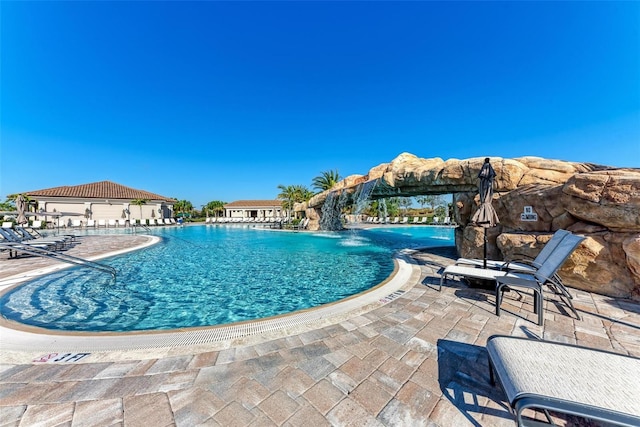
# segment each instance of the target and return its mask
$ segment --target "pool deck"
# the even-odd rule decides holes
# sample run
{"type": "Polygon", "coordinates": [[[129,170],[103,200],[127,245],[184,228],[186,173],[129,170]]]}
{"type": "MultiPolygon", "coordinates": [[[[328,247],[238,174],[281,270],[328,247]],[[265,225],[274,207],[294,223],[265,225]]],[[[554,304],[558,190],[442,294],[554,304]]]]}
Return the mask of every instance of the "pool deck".
{"type": "MultiPolygon", "coordinates": [[[[575,320],[551,292],[545,293],[545,326],[537,326],[530,295],[519,301],[515,292],[506,293],[501,317],[494,315],[494,293],[451,280],[438,293],[439,269],[453,262],[453,251],[439,249],[413,253],[412,273],[402,294],[369,310],[356,310],[336,323],[284,333],[279,336],[258,336],[240,343],[234,341],[224,348],[201,346],[93,353],[75,362],[34,362],[39,352],[4,352],[0,356],[0,426],[114,425],[135,426],[326,426],[515,426],[500,389],[490,385],[485,343],[492,334],[536,337],[614,351],[640,357],[640,303],[572,290],[582,321],[575,320]]],[[[68,253],[91,257],[144,243],[146,236],[86,236],[68,253]]],[[[52,261],[32,258],[8,259],[6,253],[0,253],[0,280],[46,266],[52,261]]],[[[590,425],[571,418],[570,424],[590,425]]],[[[561,425],[568,421],[555,417],[561,425]]]]}

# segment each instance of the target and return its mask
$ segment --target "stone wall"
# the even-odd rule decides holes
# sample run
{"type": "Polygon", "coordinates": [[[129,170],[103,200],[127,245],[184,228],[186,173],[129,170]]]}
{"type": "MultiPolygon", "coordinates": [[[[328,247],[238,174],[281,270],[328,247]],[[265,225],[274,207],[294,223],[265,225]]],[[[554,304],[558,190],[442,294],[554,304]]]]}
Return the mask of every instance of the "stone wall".
{"type": "MultiPolygon", "coordinates": [[[[599,165],[552,160],[534,157],[507,159],[492,157],[491,163],[497,173],[493,203],[501,223],[487,231],[489,257],[493,259],[511,259],[525,256],[533,258],[557,229],[565,229],[587,237],[559,272],[567,284],[574,287],[611,296],[640,299],[640,169],[620,169],[599,165]],[[536,221],[522,221],[522,215],[527,207],[538,217],[536,221]]],[[[433,194],[454,194],[454,219],[459,226],[456,230],[456,246],[460,256],[482,258],[485,229],[471,225],[469,221],[479,204],[477,189],[477,175],[485,158],[461,160],[423,159],[404,152],[391,162],[372,168],[367,175],[355,175],[346,178],[329,191],[320,194],[296,209],[305,211],[311,220],[310,227],[318,227],[321,206],[330,191],[345,191],[352,194],[360,183],[376,179],[378,183],[374,189],[371,198],[433,194]]]]}

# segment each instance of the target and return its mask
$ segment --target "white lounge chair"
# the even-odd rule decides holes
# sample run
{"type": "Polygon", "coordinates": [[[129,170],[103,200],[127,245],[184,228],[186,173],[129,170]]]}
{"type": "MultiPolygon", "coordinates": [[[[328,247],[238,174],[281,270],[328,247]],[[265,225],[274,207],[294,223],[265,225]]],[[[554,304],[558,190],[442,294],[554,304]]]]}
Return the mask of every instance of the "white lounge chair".
{"type": "Polygon", "coordinates": [[[124,219],[118,219],[117,223],[118,227],[126,227],[126,220],[124,219]]]}
{"type": "Polygon", "coordinates": [[[108,227],[116,227],[116,223],[117,224],[115,219],[109,219],[107,223],[108,227]]]}
{"type": "Polygon", "coordinates": [[[451,265],[445,268],[442,274],[439,290],[448,276],[458,276],[484,280],[496,280],[496,286],[495,292],[496,298],[496,315],[500,316],[500,307],[502,300],[502,294],[507,288],[523,288],[533,291],[534,297],[534,312],[538,314],[538,324],[543,325],[543,285],[550,284],[564,298],[565,302],[579,318],[577,312],[573,306],[569,293],[561,282],[555,279],[557,271],[576,248],[585,238],[570,234],[566,234],[541,265],[533,271],[527,272],[520,272],[479,268],[456,265],[451,265]]]}
{"type": "Polygon", "coordinates": [[[517,426],[540,426],[548,424],[524,418],[523,412],[528,409],[542,410],[550,424],[554,425],[548,411],[574,415],[598,421],[597,425],[640,426],[640,388],[637,383],[640,370],[640,359],[616,353],[563,343],[517,337],[496,335],[489,338],[486,346],[489,358],[490,380],[495,384],[496,377],[505,394],[509,405],[516,419],[517,426]]]}
{"type": "Polygon", "coordinates": [[[106,229],[107,224],[105,219],[99,219],[97,224],[99,229],[99,227],[105,227],[106,229]]]}
{"type": "Polygon", "coordinates": [[[88,219],[86,224],[87,228],[92,227],[90,228],[95,228],[96,224],[95,220],[91,219],[88,219]]]}

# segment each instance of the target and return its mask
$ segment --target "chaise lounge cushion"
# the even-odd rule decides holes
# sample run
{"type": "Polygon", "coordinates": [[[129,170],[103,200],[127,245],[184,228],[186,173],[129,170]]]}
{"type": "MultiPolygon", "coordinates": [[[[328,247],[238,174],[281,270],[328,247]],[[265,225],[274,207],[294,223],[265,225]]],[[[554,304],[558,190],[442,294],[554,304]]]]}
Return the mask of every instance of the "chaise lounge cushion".
{"type": "Polygon", "coordinates": [[[491,336],[486,344],[491,365],[506,395],[507,399],[518,419],[520,425],[521,412],[528,407],[544,408],[556,411],[623,425],[640,425],[640,359],[600,350],[554,342],[504,336],[491,336]]]}

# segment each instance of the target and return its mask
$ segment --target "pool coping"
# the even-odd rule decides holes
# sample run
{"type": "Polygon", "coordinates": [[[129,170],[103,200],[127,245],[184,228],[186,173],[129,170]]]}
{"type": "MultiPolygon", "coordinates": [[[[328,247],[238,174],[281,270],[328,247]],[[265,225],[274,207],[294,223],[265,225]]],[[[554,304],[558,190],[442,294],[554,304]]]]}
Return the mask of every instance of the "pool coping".
{"type": "MultiPolygon", "coordinates": [[[[60,352],[130,352],[133,357],[156,357],[158,352],[180,354],[223,349],[241,345],[247,345],[296,334],[341,322],[379,307],[396,299],[414,285],[410,280],[420,270],[410,255],[421,248],[397,250],[393,255],[394,270],[389,277],[369,290],[335,302],[317,307],[254,321],[247,321],[224,325],[163,331],[140,331],[121,333],[98,333],[53,331],[21,324],[4,319],[0,319],[0,335],[3,353],[9,357],[9,352],[25,353],[60,352]]],[[[26,280],[69,267],[56,265],[16,275],[0,281],[0,290],[4,291],[26,280]]],[[[95,260],[141,249],[157,243],[161,239],[150,235],[151,241],[134,247],[98,255],[87,259],[95,260]]]]}

